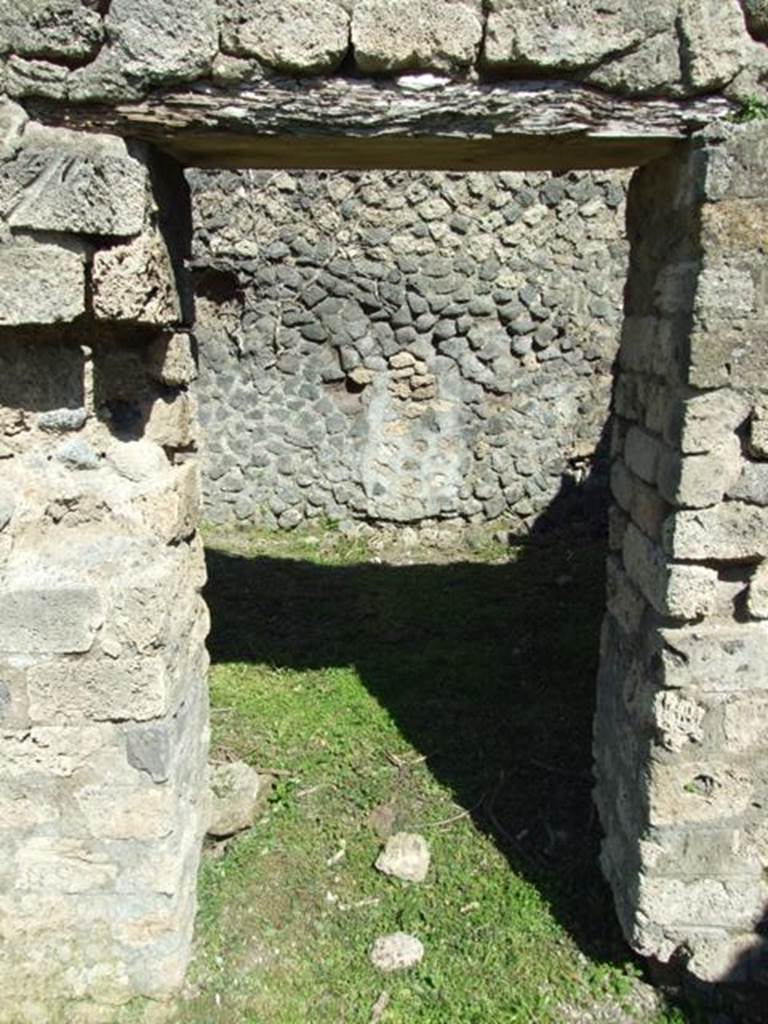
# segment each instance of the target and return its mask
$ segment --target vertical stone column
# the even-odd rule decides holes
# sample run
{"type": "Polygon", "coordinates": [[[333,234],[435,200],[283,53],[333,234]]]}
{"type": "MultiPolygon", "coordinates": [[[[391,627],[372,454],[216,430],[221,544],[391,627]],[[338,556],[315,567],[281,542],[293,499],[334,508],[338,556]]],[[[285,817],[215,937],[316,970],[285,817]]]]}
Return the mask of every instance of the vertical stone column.
{"type": "Polygon", "coordinates": [[[628,220],[632,247],[625,322],[615,389],[608,606],[603,631],[595,737],[597,801],[605,833],[602,861],[626,935],[637,951],[662,961],[681,960],[695,977],[709,981],[742,981],[766,973],[765,927],[768,898],[768,305],[768,128],[761,126],[710,129],[685,152],[637,171],[630,192],[628,220]]]}
{"type": "Polygon", "coordinates": [[[0,1021],[113,1021],[135,996],[161,1002],[180,985],[188,957],[194,913],[196,869],[206,814],[207,699],[205,690],[207,614],[199,593],[205,576],[202,549],[196,530],[199,502],[195,406],[187,388],[195,373],[181,260],[189,213],[183,177],[176,166],[107,136],[82,136],[29,123],[19,107],[0,106],[0,279],[0,701],[0,1021]]]}

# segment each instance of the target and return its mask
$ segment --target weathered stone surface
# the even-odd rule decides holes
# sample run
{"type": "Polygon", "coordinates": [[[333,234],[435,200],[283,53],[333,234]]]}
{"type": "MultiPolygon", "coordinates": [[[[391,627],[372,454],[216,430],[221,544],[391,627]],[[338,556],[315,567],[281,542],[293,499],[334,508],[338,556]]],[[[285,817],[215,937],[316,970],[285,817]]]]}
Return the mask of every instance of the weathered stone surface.
{"type": "Polygon", "coordinates": [[[748,322],[741,318],[720,321],[712,315],[703,323],[696,324],[689,337],[690,351],[690,362],[685,366],[684,376],[694,388],[719,388],[725,386],[747,390],[764,389],[768,383],[768,354],[763,344],[764,328],[760,321],[748,322]]]}
{"type": "Polygon", "coordinates": [[[141,162],[130,155],[123,141],[107,136],[86,136],[65,130],[28,126],[24,132],[22,148],[14,161],[0,165],[0,209],[12,228],[123,236],[138,233],[143,226],[146,206],[147,174],[141,162]]]}
{"type": "Polygon", "coordinates": [[[713,610],[716,599],[717,576],[715,572],[704,567],[670,564],[662,551],[631,523],[627,528],[623,544],[624,563],[630,578],[635,582],[647,599],[661,614],[683,619],[694,619],[708,614],[713,610]]]}
{"type": "Polygon", "coordinates": [[[194,398],[185,392],[170,398],[160,397],[151,404],[145,427],[145,437],[160,446],[172,448],[186,448],[197,439],[197,410],[194,398]]]}
{"type": "Polygon", "coordinates": [[[16,887],[23,891],[48,891],[55,889],[66,894],[80,894],[108,888],[116,879],[118,869],[98,843],[91,841],[51,836],[33,836],[22,843],[16,856],[17,872],[16,887]]]}
{"type": "Polygon", "coordinates": [[[162,724],[142,724],[129,729],[126,734],[126,751],[129,764],[137,770],[147,773],[154,782],[167,782],[171,774],[173,750],[172,729],[166,722],[162,724]]]}
{"type": "Polygon", "coordinates": [[[0,325],[47,324],[73,320],[85,311],[85,275],[84,254],[76,248],[68,248],[63,245],[49,244],[11,243],[0,246],[0,277],[4,285],[0,293],[0,325]]]}
{"type": "Polygon", "coordinates": [[[653,702],[653,722],[658,733],[660,742],[665,749],[675,752],[682,750],[692,743],[700,742],[704,736],[703,723],[707,710],[700,702],[683,692],[672,690],[665,690],[655,696],[653,702]]]}
{"type": "Polygon", "coordinates": [[[681,511],[669,517],[664,526],[664,546],[668,554],[677,559],[708,561],[733,561],[754,560],[768,555],[768,509],[740,502],[732,501],[710,508],[694,511],[681,511]]]}
{"type": "Polygon", "coordinates": [[[40,726],[0,735],[0,769],[3,779],[27,778],[38,775],[42,778],[69,779],[80,772],[102,772],[109,776],[122,767],[123,758],[119,735],[115,726],[105,724],[78,727],[64,726],[40,726]]]}
{"type": "Polygon", "coordinates": [[[679,21],[684,57],[684,72],[688,85],[694,90],[713,90],[723,87],[735,77],[748,60],[747,37],[742,9],[738,0],[681,0],[679,21]]]}
{"type": "Polygon", "coordinates": [[[733,927],[746,929],[755,925],[755,908],[765,894],[759,880],[752,879],[749,883],[743,879],[736,883],[710,879],[685,880],[681,879],[646,879],[641,881],[640,906],[653,906],[656,917],[660,917],[658,907],[664,907],[663,924],[674,926],[694,924],[703,929],[717,926],[724,918],[733,922],[733,927]]]}
{"type": "Polygon", "coordinates": [[[148,373],[162,383],[171,386],[188,385],[197,378],[197,363],[193,349],[191,336],[183,331],[171,334],[163,335],[151,343],[148,355],[148,373]]]}
{"type": "Polygon", "coordinates": [[[356,64],[364,72],[396,72],[408,70],[453,71],[469,67],[475,60],[483,33],[483,15],[480,3],[471,0],[358,0],[353,9],[352,40],[356,64]]]}
{"type": "Polygon", "coordinates": [[[1,0],[0,5],[0,53],[11,51],[23,56],[48,57],[64,61],[80,61],[93,57],[103,38],[102,20],[95,4],[78,0],[1,0]]]}
{"type": "Polygon", "coordinates": [[[376,939],[370,951],[370,959],[373,966],[386,973],[407,969],[416,965],[421,962],[424,956],[424,946],[418,938],[402,932],[397,932],[376,939]]]}
{"type": "Polygon", "coordinates": [[[123,442],[112,447],[107,456],[109,464],[123,477],[134,482],[153,481],[163,478],[169,471],[169,463],[164,451],[160,445],[147,439],[123,442]]]}
{"type": "Polygon", "coordinates": [[[100,839],[145,841],[161,839],[169,835],[174,829],[175,794],[172,788],[166,786],[96,783],[79,788],[76,793],[77,804],[84,817],[91,835],[100,839]]]}
{"type": "Polygon", "coordinates": [[[768,685],[764,670],[765,660],[768,655],[768,624],[761,622],[722,625],[713,623],[677,629],[666,629],[661,632],[662,650],[663,680],[665,686],[714,693],[757,690],[765,690],[768,685]]]}
{"type": "MultiPolygon", "coordinates": [[[[745,811],[754,797],[754,778],[749,770],[739,765],[729,763],[728,758],[717,758],[683,762],[675,761],[651,764],[649,775],[650,818],[657,827],[668,826],[678,827],[700,823],[708,823],[731,819],[745,811]]],[[[658,917],[664,913],[660,906],[655,912],[658,917]]]]}
{"type": "Polygon", "coordinates": [[[702,234],[705,244],[724,257],[741,255],[749,258],[750,254],[762,251],[766,244],[765,240],[768,235],[768,201],[735,199],[706,205],[702,212],[702,234]]]}
{"type": "Polygon", "coordinates": [[[0,533],[6,528],[12,519],[16,506],[16,498],[12,490],[4,484],[0,484],[0,533]]]}
{"type": "Polygon", "coordinates": [[[103,320],[124,321],[163,326],[175,324],[180,319],[181,309],[171,257],[160,233],[156,229],[146,231],[130,241],[107,249],[100,249],[94,254],[92,278],[93,282],[93,306],[96,317],[103,320]]]}
{"type": "Polygon", "coordinates": [[[707,131],[707,136],[711,143],[706,164],[702,171],[702,182],[707,200],[717,202],[727,199],[764,199],[768,188],[768,169],[765,158],[768,145],[765,135],[764,123],[759,120],[739,127],[722,123],[713,124],[707,131]]]}
{"type": "MultiPolygon", "coordinates": [[[[537,70],[551,73],[587,70],[615,55],[622,56],[647,46],[654,37],[673,32],[674,12],[664,0],[653,0],[641,7],[626,0],[605,5],[577,0],[523,0],[491,0],[484,51],[485,62],[494,69],[537,70]]],[[[637,92],[657,87],[659,75],[652,62],[646,73],[637,63],[631,80],[637,92]]],[[[665,55],[663,59],[665,70],[674,72],[666,83],[671,84],[679,74],[679,65],[665,55]]]]}
{"type": "Polygon", "coordinates": [[[256,58],[265,64],[280,70],[302,74],[313,74],[334,71],[341,62],[349,46],[350,18],[345,6],[334,0],[240,0],[236,3],[223,5],[224,17],[222,39],[224,49],[241,56],[256,58]]]}
{"type": "Polygon", "coordinates": [[[768,460],[768,407],[760,403],[753,411],[749,423],[749,446],[751,454],[758,459],[768,460]]]}
{"type": "Polygon", "coordinates": [[[22,134],[28,119],[26,112],[20,105],[2,97],[0,101],[0,161],[4,161],[14,156],[21,145],[22,134]]]}
{"type": "Polygon", "coordinates": [[[625,442],[624,455],[624,460],[628,468],[643,481],[652,484],[656,482],[661,448],[659,440],[648,432],[638,427],[633,426],[629,431],[625,442]]]}
{"type": "Polygon", "coordinates": [[[53,724],[68,720],[120,721],[159,718],[168,711],[168,687],[165,664],[161,658],[146,657],[141,659],[82,663],[58,661],[35,666],[28,683],[30,719],[35,723],[53,724]]]}
{"type": "Polygon", "coordinates": [[[103,620],[100,598],[94,589],[82,587],[16,587],[5,585],[0,593],[0,652],[26,654],[30,653],[65,654],[85,652],[93,645],[96,632],[103,620]]]}
{"type": "Polygon", "coordinates": [[[763,506],[768,506],[768,463],[744,462],[741,466],[741,471],[729,487],[727,492],[729,497],[763,506]]]}
{"type": "Polygon", "coordinates": [[[748,593],[748,609],[751,616],[760,619],[768,619],[768,562],[763,561],[756,569],[750,581],[748,593]]]}
{"type": "Polygon", "coordinates": [[[746,497],[734,489],[742,471],[739,439],[734,435],[729,436],[723,431],[724,442],[705,454],[691,454],[683,455],[670,449],[664,450],[660,460],[658,479],[659,491],[669,503],[683,508],[703,508],[717,504],[727,494],[736,497],[746,497]]]}
{"type": "Polygon", "coordinates": [[[745,422],[749,413],[749,399],[734,391],[721,389],[670,402],[665,427],[665,438],[670,445],[685,454],[709,452],[722,444],[725,437],[734,432],[745,422]]]}
{"type": "Polygon", "coordinates": [[[9,97],[23,99],[33,97],[63,102],[67,97],[70,71],[62,65],[42,60],[31,60],[14,55],[8,58],[5,72],[5,89],[9,97]]]}
{"type": "Polygon", "coordinates": [[[681,62],[678,37],[669,31],[652,35],[626,53],[614,56],[586,72],[585,79],[591,84],[618,93],[641,94],[661,94],[674,91],[681,72],[681,62]]]}
{"type": "Polygon", "coordinates": [[[400,832],[390,836],[375,863],[375,868],[384,874],[406,881],[417,883],[425,881],[430,863],[430,853],[428,845],[423,836],[413,833],[400,832]]]}
{"type": "Polygon", "coordinates": [[[217,838],[226,838],[251,826],[264,803],[267,791],[266,781],[244,762],[237,761],[223,764],[215,764],[210,767],[211,815],[207,828],[208,834],[217,838]]]}
{"type": "MultiPolygon", "coordinates": [[[[155,143],[182,162],[194,166],[272,168],[277,164],[298,168],[394,168],[464,170],[559,170],[634,166],[668,155],[680,139],[732,111],[732,104],[716,96],[681,102],[654,97],[640,102],[575,85],[537,81],[491,83],[419,81],[406,76],[396,83],[337,77],[313,83],[309,90],[279,79],[257,79],[244,90],[192,90],[172,95],[158,92],[139,102],[108,106],[73,106],[78,97],[70,83],[70,104],[40,102],[34,107],[51,123],[117,133],[155,143]]],[[[117,86],[113,100],[126,97],[124,86],[117,86]]]]}
{"type": "Polygon", "coordinates": [[[695,309],[698,314],[705,316],[710,312],[722,319],[736,319],[750,316],[755,310],[756,293],[753,275],[749,270],[729,266],[719,261],[714,262],[700,271],[697,283],[695,309]]]}
{"type": "Polygon", "coordinates": [[[144,87],[155,82],[173,83],[205,76],[210,69],[217,47],[218,38],[215,0],[185,0],[184,4],[168,0],[112,0],[104,20],[104,28],[107,41],[96,60],[73,74],[69,94],[78,100],[130,98],[144,87]]]}

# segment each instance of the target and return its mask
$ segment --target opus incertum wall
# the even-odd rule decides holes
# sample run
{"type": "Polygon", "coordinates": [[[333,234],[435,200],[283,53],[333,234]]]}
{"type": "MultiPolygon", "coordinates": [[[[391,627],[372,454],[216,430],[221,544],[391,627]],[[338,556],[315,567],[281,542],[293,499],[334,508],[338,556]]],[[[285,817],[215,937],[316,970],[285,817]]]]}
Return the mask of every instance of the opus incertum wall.
{"type": "Polygon", "coordinates": [[[154,1008],[179,987],[189,953],[197,859],[206,816],[205,610],[200,599],[198,424],[191,389],[196,372],[185,262],[190,242],[190,203],[179,163],[215,166],[538,170],[638,166],[628,198],[630,267],[614,401],[611,550],[595,738],[597,800],[606,835],[602,861],[628,941],[646,955],[682,961],[701,979],[765,978],[768,743],[768,493],[767,326],[768,130],[715,124],[749,98],[766,98],[766,20],[763,0],[406,0],[242,0],[217,6],[215,0],[3,1],[0,18],[0,507],[0,1019],[10,1022],[117,1020],[135,997],[154,1008]]]}
{"type": "Polygon", "coordinates": [[[608,492],[604,437],[620,333],[627,254],[624,226],[627,172],[489,173],[194,171],[190,177],[194,219],[193,260],[200,370],[196,388],[205,442],[202,453],[205,518],[216,521],[254,521],[289,529],[310,518],[381,523],[502,522],[518,535],[547,523],[601,522],[608,492]]]}

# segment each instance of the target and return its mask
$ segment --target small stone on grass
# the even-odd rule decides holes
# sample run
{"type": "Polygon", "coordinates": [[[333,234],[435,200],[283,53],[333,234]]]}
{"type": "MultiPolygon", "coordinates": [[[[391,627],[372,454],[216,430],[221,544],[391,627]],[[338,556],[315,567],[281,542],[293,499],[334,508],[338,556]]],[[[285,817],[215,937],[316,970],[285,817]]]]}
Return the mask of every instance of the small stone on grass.
{"type": "Polygon", "coordinates": [[[427,875],[430,863],[430,852],[427,842],[421,835],[401,832],[390,836],[375,863],[376,869],[385,874],[410,882],[423,882],[427,875]]]}
{"type": "Polygon", "coordinates": [[[251,826],[262,807],[268,791],[268,781],[243,762],[238,761],[229,763],[210,765],[211,817],[208,829],[208,835],[217,838],[226,838],[251,826]]]}
{"type": "Polygon", "coordinates": [[[388,973],[413,967],[422,961],[424,954],[424,947],[420,940],[414,936],[400,932],[379,937],[374,943],[370,952],[370,960],[374,967],[388,973]]]}

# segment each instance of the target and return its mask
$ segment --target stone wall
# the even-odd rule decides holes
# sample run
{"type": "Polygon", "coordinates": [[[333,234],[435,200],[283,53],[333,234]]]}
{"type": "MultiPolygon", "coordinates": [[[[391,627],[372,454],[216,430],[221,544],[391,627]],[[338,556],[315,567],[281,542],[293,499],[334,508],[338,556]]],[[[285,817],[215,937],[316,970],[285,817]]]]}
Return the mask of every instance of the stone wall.
{"type": "Polygon", "coordinates": [[[611,548],[595,734],[599,809],[606,835],[602,859],[627,936],[635,948],[664,962],[678,958],[703,980],[767,981],[768,754],[768,724],[768,603],[768,436],[766,429],[768,294],[765,262],[768,234],[767,134],[764,125],[749,129],[711,130],[705,146],[637,172],[628,197],[632,256],[616,392],[613,440],[611,548]]]}
{"type": "Polygon", "coordinates": [[[193,172],[192,181],[195,233],[196,334],[201,362],[197,391],[205,434],[204,480],[207,516],[216,521],[253,520],[291,528],[306,518],[407,522],[453,518],[476,522],[501,519],[520,534],[542,520],[600,517],[605,498],[605,460],[594,458],[607,419],[626,271],[624,225],[625,173],[481,174],[193,172]]]}
{"type": "Polygon", "coordinates": [[[217,0],[189,0],[159,4],[151,0],[113,0],[107,6],[93,0],[6,0],[0,6],[0,47],[7,93],[14,97],[47,96],[57,100],[118,102],[141,97],[155,87],[205,79],[227,85],[278,73],[301,76],[328,75],[351,70],[358,74],[395,76],[406,72],[427,72],[454,77],[477,75],[573,80],[618,93],[680,96],[732,87],[737,92],[751,88],[766,69],[764,48],[752,41],[767,36],[763,0],[647,0],[640,6],[633,0],[434,0],[217,0]]]}
{"type": "Polygon", "coordinates": [[[178,229],[188,199],[180,169],[114,137],[78,135],[29,123],[19,107],[0,103],[0,589],[0,1021],[67,1022],[114,1020],[118,1007],[136,995],[161,1000],[179,987],[186,965],[195,909],[195,881],[200,844],[206,823],[207,657],[203,646],[209,618],[199,593],[205,574],[202,547],[196,533],[200,496],[194,407],[187,388],[195,372],[189,336],[181,330],[187,303],[179,288],[183,239],[178,229]]]}

